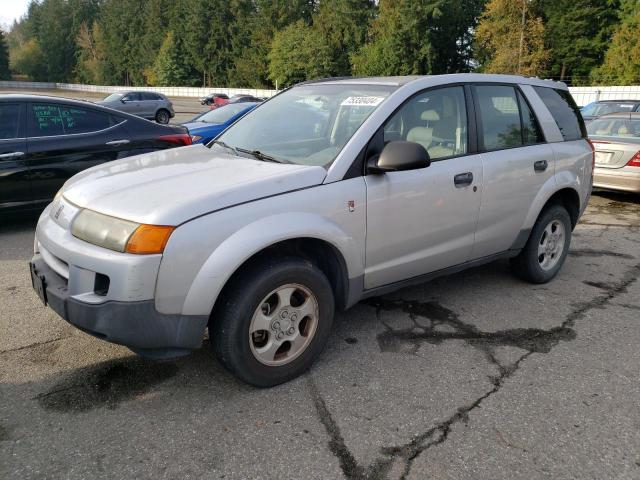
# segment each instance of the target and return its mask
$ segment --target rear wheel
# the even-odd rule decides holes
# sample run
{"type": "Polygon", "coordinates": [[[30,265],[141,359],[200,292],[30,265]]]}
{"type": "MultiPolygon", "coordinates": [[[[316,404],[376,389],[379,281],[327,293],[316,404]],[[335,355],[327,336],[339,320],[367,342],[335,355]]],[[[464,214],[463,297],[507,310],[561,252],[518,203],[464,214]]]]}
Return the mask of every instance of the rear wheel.
{"type": "Polygon", "coordinates": [[[155,118],[156,122],[160,124],[168,124],[170,119],[170,113],[165,109],[161,109],[156,113],[155,118]]]}
{"type": "Polygon", "coordinates": [[[296,377],[308,369],[323,348],[329,335],[334,313],[334,299],[331,286],[323,272],[306,259],[284,257],[263,259],[236,277],[228,287],[216,308],[209,328],[216,355],[223,365],[241,380],[258,387],[269,387],[285,382],[296,377]]]}
{"type": "Polygon", "coordinates": [[[521,253],[511,261],[512,269],[516,275],[525,280],[534,283],[545,283],[554,278],[563,265],[569,250],[572,226],[568,212],[563,206],[555,204],[545,209],[540,215],[533,228],[527,243],[521,253]]]}

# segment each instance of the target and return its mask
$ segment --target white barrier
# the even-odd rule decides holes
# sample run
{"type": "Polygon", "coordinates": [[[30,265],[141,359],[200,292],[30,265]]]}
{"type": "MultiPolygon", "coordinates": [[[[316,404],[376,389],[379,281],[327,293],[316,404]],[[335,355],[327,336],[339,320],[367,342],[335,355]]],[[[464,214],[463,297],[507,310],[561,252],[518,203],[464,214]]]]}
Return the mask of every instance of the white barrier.
{"type": "Polygon", "coordinates": [[[0,81],[0,88],[41,89],[56,89],[78,91],[102,93],[112,93],[118,91],[132,91],[139,90],[150,91],[160,93],[174,97],[188,97],[199,98],[212,93],[223,93],[229,96],[239,94],[243,94],[252,95],[258,97],[269,97],[274,95],[278,91],[265,89],[233,88],[222,88],[214,87],[208,88],[186,87],[141,87],[109,86],[43,82],[3,81],[0,81]]]}
{"type": "Polygon", "coordinates": [[[568,87],[571,93],[576,102],[579,106],[584,106],[592,102],[600,100],[640,100],[640,86],[595,86],[591,87],[568,87]]]}
{"type": "MultiPolygon", "coordinates": [[[[199,98],[212,93],[224,93],[230,96],[237,94],[247,94],[259,97],[269,97],[275,94],[277,90],[238,88],[220,88],[214,87],[208,88],[186,87],[137,87],[92,85],[44,82],[0,81],[0,87],[28,89],[56,89],[102,93],[111,93],[117,91],[141,90],[152,91],[175,97],[188,97],[199,98]]],[[[593,101],[611,99],[619,99],[623,100],[640,99],[640,86],[594,86],[590,87],[568,87],[578,106],[583,106],[593,101]]]]}

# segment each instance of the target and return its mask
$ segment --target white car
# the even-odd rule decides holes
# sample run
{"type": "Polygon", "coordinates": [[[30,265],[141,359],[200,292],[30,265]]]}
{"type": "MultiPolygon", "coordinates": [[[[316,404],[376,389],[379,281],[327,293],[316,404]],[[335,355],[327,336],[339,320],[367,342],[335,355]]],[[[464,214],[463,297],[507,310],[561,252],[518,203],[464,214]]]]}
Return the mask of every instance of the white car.
{"type": "Polygon", "coordinates": [[[86,170],[68,181],[38,221],[31,269],[34,288],[47,304],[73,325],[100,338],[125,345],[141,355],[160,358],[184,355],[201,345],[206,327],[218,358],[234,375],[255,386],[271,386],[293,378],[307,369],[322,350],[330,331],[335,308],[345,309],[365,298],[503,257],[511,257],[515,273],[532,282],[548,282],[558,273],[568,252],[571,233],[587,203],[591,191],[593,155],[579,111],[564,84],[514,76],[459,74],[421,77],[361,78],[307,82],[282,92],[243,117],[212,142],[128,158],[86,170]]]}

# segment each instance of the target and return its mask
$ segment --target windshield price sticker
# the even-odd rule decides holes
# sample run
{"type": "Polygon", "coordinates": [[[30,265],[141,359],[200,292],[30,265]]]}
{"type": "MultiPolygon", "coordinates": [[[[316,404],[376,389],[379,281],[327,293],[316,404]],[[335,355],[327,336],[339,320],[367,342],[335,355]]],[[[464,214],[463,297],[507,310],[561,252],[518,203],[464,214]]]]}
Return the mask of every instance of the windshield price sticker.
{"type": "Polygon", "coordinates": [[[379,105],[384,99],[384,97],[368,96],[352,96],[347,98],[340,104],[343,106],[369,106],[374,107],[379,105]]]}

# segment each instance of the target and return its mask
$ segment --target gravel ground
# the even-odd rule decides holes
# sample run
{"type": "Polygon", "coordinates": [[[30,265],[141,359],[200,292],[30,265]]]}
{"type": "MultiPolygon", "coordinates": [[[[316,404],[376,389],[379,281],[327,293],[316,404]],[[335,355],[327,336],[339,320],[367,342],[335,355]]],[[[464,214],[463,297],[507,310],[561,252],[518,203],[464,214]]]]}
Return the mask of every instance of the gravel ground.
{"type": "Polygon", "coordinates": [[[576,230],[567,262],[558,277],[547,285],[529,285],[513,278],[507,262],[498,262],[365,302],[339,315],[326,350],[307,375],[282,386],[262,391],[237,382],[213,360],[208,344],[188,358],[159,364],[142,360],[123,347],[108,344],[76,330],[40,304],[31,289],[27,266],[32,244],[33,222],[0,225],[0,478],[220,478],[477,479],[625,479],[640,478],[640,197],[597,192],[576,230]]]}

